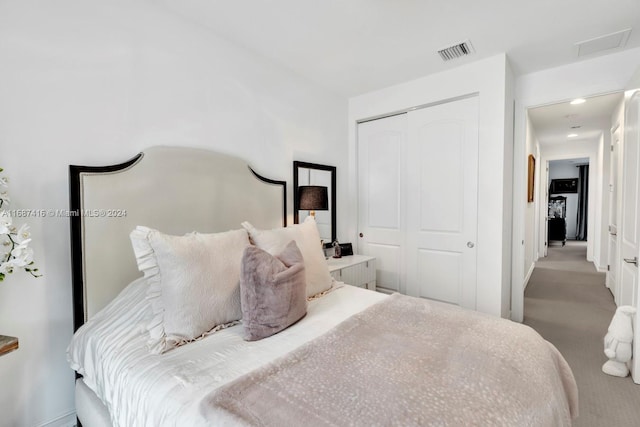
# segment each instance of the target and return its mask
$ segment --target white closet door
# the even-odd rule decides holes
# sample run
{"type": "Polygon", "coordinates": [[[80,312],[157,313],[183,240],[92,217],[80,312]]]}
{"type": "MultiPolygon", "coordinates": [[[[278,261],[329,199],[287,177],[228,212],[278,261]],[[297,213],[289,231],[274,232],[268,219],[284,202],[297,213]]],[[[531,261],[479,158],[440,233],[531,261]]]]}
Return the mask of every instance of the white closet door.
{"type": "Polygon", "coordinates": [[[358,248],[361,253],[376,257],[377,275],[377,289],[382,290],[405,292],[403,274],[404,214],[403,201],[405,197],[404,173],[406,154],[406,114],[399,115],[358,124],[358,229],[360,237],[358,248]]]}
{"type": "Polygon", "coordinates": [[[407,213],[406,240],[407,282],[407,294],[452,303],[468,308],[476,309],[476,252],[477,222],[478,138],[478,97],[474,97],[408,112],[407,213]]]}
{"type": "MultiPolygon", "coordinates": [[[[640,309],[639,298],[640,274],[638,270],[638,260],[640,256],[640,88],[630,96],[625,107],[624,133],[621,156],[623,161],[621,198],[622,200],[620,229],[618,235],[620,240],[619,265],[618,275],[619,293],[620,297],[618,305],[632,305],[636,310],[640,309]]],[[[632,377],[634,382],[640,384],[640,331],[640,316],[636,314],[634,327],[633,358],[631,364],[632,377]]]]}
{"type": "Polygon", "coordinates": [[[619,299],[617,281],[618,260],[617,247],[618,249],[617,236],[617,232],[618,228],[617,223],[618,189],[619,165],[620,135],[621,129],[617,126],[611,137],[611,152],[610,163],[609,186],[610,197],[609,204],[609,217],[610,219],[608,241],[608,270],[606,274],[606,284],[610,289],[614,297],[614,301],[619,305],[619,299]]]}
{"type": "Polygon", "coordinates": [[[621,195],[622,205],[621,211],[620,250],[619,256],[621,260],[618,272],[620,305],[631,305],[636,306],[638,301],[638,286],[639,282],[638,261],[640,249],[640,120],[640,90],[637,90],[627,101],[624,126],[625,130],[623,141],[623,154],[622,191],[621,195]]]}

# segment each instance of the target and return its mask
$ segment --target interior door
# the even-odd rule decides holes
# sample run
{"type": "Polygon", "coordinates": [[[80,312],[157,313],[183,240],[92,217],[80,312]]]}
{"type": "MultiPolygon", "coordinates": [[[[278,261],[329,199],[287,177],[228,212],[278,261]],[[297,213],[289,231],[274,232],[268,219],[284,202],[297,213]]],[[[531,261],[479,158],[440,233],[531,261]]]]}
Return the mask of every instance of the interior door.
{"type": "Polygon", "coordinates": [[[376,257],[377,279],[377,289],[384,292],[406,292],[404,280],[404,231],[405,223],[403,202],[406,198],[405,173],[407,122],[407,114],[402,114],[358,124],[358,211],[359,251],[364,254],[376,257]]]}
{"type": "MultiPolygon", "coordinates": [[[[640,254],[640,226],[639,222],[640,200],[638,192],[640,188],[640,90],[636,90],[629,98],[626,104],[624,121],[622,189],[621,226],[618,235],[620,242],[620,268],[618,276],[620,288],[620,305],[631,305],[638,308],[638,258],[640,254]]],[[[633,381],[640,384],[640,342],[640,333],[636,315],[636,321],[632,369],[633,381]]]]}
{"type": "Polygon", "coordinates": [[[639,253],[639,237],[638,210],[639,173],[638,168],[640,149],[640,134],[638,128],[638,116],[640,109],[640,91],[636,91],[627,101],[626,108],[624,129],[623,155],[622,190],[621,221],[619,233],[620,245],[620,268],[618,277],[620,286],[620,305],[636,305],[637,299],[638,269],[637,264],[637,257],[639,253]]]}
{"type": "Polygon", "coordinates": [[[478,97],[473,97],[408,112],[407,209],[407,237],[406,248],[407,270],[407,294],[446,302],[476,309],[476,254],[477,220],[478,140],[478,97]]]}
{"type": "Polygon", "coordinates": [[[610,163],[609,186],[609,219],[610,217],[608,244],[608,268],[605,283],[612,293],[614,297],[614,301],[619,305],[619,301],[617,281],[618,259],[617,249],[618,247],[617,239],[618,221],[618,182],[620,139],[620,126],[616,126],[611,135],[611,150],[610,163]]]}
{"type": "Polygon", "coordinates": [[[545,214],[544,229],[544,240],[543,257],[548,257],[549,238],[548,240],[549,232],[549,209],[548,205],[549,197],[549,162],[547,161],[545,165],[545,173],[544,198],[544,210],[545,214]]]}

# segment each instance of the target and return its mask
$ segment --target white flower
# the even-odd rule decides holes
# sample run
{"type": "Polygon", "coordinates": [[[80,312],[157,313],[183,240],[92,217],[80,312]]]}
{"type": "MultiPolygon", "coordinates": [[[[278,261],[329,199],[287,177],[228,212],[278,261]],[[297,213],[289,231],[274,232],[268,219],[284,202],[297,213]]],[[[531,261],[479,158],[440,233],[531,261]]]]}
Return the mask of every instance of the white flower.
{"type": "Polygon", "coordinates": [[[13,260],[10,260],[9,262],[13,261],[13,265],[16,267],[22,267],[26,266],[33,261],[33,249],[27,246],[30,239],[27,239],[24,243],[19,245],[15,246],[11,253],[13,260]]]}
{"type": "Polygon", "coordinates": [[[25,242],[29,242],[31,240],[30,237],[29,227],[27,224],[23,224],[15,233],[16,235],[14,239],[16,243],[21,244],[25,242]]]}
{"type": "Polygon", "coordinates": [[[0,193],[0,205],[5,206],[5,207],[10,203],[10,199],[8,193],[8,191],[3,191],[1,192],[0,193]]]}
{"type": "Polygon", "coordinates": [[[5,274],[12,273],[13,271],[13,265],[11,261],[7,261],[0,264],[0,274],[5,274]]]}
{"type": "Polygon", "coordinates": [[[5,234],[10,234],[12,226],[12,220],[11,216],[8,215],[7,211],[2,210],[4,211],[0,211],[0,235],[5,234]]]}
{"type": "Polygon", "coordinates": [[[16,269],[22,269],[35,277],[40,277],[38,269],[33,266],[33,250],[28,246],[31,241],[31,237],[28,225],[24,224],[19,227],[12,224],[12,218],[6,208],[10,200],[8,192],[8,186],[9,180],[5,177],[0,177],[0,250],[0,281],[3,281],[7,274],[11,274],[16,269]]]}

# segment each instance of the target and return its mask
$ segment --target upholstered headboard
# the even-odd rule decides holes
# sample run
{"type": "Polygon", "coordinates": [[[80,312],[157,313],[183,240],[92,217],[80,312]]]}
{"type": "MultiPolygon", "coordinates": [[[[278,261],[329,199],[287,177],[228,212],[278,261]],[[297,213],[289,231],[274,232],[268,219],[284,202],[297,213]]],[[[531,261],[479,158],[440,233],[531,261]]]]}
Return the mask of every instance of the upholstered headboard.
{"type": "Polygon", "coordinates": [[[171,147],[153,147],[122,164],[100,167],[70,166],[71,245],[74,310],[74,330],[79,327],[108,303],[130,282],[141,275],[137,268],[129,237],[130,232],[138,225],[144,225],[169,234],[181,235],[189,231],[215,232],[241,228],[241,221],[248,221],[260,228],[272,228],[286,225],[286,182],[270,180],[258,175],[242,160],[231,156],[200,149],[171,147]]]}

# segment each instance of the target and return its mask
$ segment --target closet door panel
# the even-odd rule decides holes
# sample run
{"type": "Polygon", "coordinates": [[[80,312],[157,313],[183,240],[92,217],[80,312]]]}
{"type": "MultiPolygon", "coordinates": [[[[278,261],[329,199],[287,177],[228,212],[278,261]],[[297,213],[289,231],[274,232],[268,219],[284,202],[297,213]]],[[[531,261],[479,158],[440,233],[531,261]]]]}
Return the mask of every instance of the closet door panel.
{"type": "Polygon", "coordinates": [[[460,252],[450,252],[439,250],[419,249],[417,266],[419,283],[437,283],[441,286],[418,286],[418,296],[443,301],[453,302],[461,300],[462,294],[462,280],[463,258],[460,252]]]}
{"type": "Polygon", "coordinates": [[[367,255],[376,257],[376,288],[396,292],[401,292],[400,272],[401,270],[401,247],[398,245],[390,245],[378,243],[369,243],[367,249],[367,255]],[[383,285],[378,285],[379,281],[383,285]]]}
{"type": "Polygon", "coordinates": [[[475,309],[476,267],[478,148],[478,116],[477,97],[473,97],[408,112],[407,216],[406,235],[407,288],[409,294],[434,299],[475,309]]]}
{"type": "Polygon", "coordinates": [[[419,196],[420,205],[419,209],[420,213],[419,224],[420,230],[427,232],[432,231],[452,233],[461,233],[463,226],[462,218],[464,211],[464,186],[463,153],[464,139],[463,130],[456,121],[443,120],[439,122],[431,122],[422,124],[418,129],[418,134],[414,137],[419,145],[414,150],[418,152],[419,186],[416,192],[419,196]]]}
{"type": "Polygon", "coordinates": [[[405,292],[403,283],[404,229],[404,216],[403,200],[405,196],[404,175],[404,167],[406,155],[406,113],[386,118],[358,124],[358,228],[359,236],[358,249],[360,253],[377,257],[377,287],[389,290],[405,292]]]}

